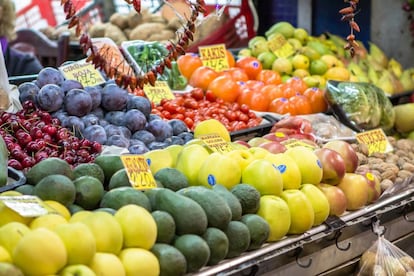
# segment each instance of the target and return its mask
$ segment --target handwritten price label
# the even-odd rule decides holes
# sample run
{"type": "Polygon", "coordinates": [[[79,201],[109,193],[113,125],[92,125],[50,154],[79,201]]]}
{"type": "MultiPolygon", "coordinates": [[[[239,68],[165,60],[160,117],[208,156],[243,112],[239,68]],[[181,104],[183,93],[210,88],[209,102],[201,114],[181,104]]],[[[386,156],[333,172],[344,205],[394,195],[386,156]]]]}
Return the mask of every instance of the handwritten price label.
{"type": "Polygon", "coordinates": [[[227,59],[226,50],[225,44],[218,44],[214,45],[206,46],[201,46],[198,48],[200,57],[204,66],[207,66],[213,69],[218,72],[229,68],[229,64],[227,59]]]}
{"type": "Polygon", "coordinates": [[[375,129],[358,133],[356,135],[356,140],[361,144],[366,144],[368,148],[368,155],[370,155],[374,153],[386,153],[392,151],[393,149],[392,145],[389,142],[384,132],[380,127],[379,129],[375,129]]]}
{"type": "Polygon", "coordinates": [[[286,40],[282,34],[277,33],[273,35],[273,37],[267,42],[268,44],[268,48],[278,57],[288,57],[294,54],[296,52],[295,51],[292,45],[286,40]]]}
{"type": "Polygon", "coordinates": [[[158,104],[164,99],[174,99],[175,97],[171,90],[166,81],[156,81],[154,86],[152,86],[148,84],[144,86],[144,92],[150,101],[156,104],[158,104]]]}
{"type": "Polygon", "coordinates": [[[36,196],[26,195],[20,196],[0,196],[0,201],[2,201],[6,206],[19,214],[24,217],[36,217],[44,215],[48,213],[49,211],[45,206],[43,202],[36,196]]]}
{"type": "Polygon", "coordinates": [[[219,134],[214,133],[200,136],[200,139],[212,150],[216,152],[224,153],[233,150],[232,146],[222,138],[219,134]]]}
{"type": "Polygon", "coordinates": [[[316,147],[310,144],[299,140],[294,138],[290,138],[290,139],[285,140],[281,142],[286,148],[291,148],[295,147],[300,146],[306,147],[312,150],[315,150],[316,148],[316,147]]]}
{"type": "Polygon", "coordinates": [[[58,67],[63,74],[66,79],[75,80],[80,82],[84,87],[89,86],[94,86],[99,85],[105,83],[105,80],[100,72],[95,68],[93,64],[86,62],[86,59],[83,59],[64,66],[58,67]]]}
{"type": "Polygon", "coordinates": [[[119,155],[122,161],[126,170],[128,178],[129,178],[131,186],[135,188],[140,190],[145,189],[156,188],[157,186],[156,182],[146,161],[144,156],[140,155],[119,155]]]}

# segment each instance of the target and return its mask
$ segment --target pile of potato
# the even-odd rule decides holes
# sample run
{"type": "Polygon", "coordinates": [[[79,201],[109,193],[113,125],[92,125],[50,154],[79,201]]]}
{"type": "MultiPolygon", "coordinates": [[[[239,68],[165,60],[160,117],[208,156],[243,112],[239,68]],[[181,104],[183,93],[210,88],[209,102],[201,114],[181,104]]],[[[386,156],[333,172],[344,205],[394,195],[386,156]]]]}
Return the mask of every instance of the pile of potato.
{"type": "MultiPolygon", "coordinates": [[[[111,15],[108,22],[96,22],[87,29],[91,37],[107,37],[111,39],[119,45],[125,41],[135,40],[156,41],[164,42],[167,41],[175,41],[177,37],[177,30],[183,27],[182,19],[169,13],[152,13],[145,9],[139,14],[132,10],[128,13],[121,13],[117,12],[111,15]]],[[[210,16],[202,19],[196,23],[196,30],[192,44],[195,44],[201,41],[223,25],[229,19],[223,15],[219,17],[215,16],[210,16]]],[[[49,27],[42,30],[51,40],[56,40],[63,31],[68,31],[67,26],[62,26],[55,28],[49,27]]],[[[72,33],[71,37],[74,41],[78,39],[75,34],[73,29],[68,30],[72,33]]]]}

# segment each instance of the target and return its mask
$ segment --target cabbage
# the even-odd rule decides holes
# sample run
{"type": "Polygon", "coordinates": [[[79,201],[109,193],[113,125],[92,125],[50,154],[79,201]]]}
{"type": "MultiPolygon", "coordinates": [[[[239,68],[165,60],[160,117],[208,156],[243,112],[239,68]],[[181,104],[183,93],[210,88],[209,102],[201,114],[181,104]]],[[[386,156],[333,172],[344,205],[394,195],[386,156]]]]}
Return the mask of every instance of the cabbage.
{"type": "Polygon", "coordinates": [[[355,82],[344,82],[328,81],[326,95],[328,101],[332,108],[335,115],[339,115],[341,121],[346,120],[345,125],[352,126],[355,131],[362,131],[381,127],[385,130],[388,130],[392,128],[394,123],[395,117],[391,102],[382,90],[374,85],[369,83],[355,82]]]}

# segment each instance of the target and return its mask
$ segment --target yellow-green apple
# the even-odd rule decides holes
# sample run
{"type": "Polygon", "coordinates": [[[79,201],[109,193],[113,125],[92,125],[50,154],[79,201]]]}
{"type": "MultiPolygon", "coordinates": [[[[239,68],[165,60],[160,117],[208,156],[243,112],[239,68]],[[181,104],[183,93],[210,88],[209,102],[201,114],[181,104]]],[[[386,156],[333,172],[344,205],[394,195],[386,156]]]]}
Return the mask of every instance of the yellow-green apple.
{"type": "Polygon", "coordinates": [[[345,161],[339,153],[334,150],[327,148],[319,148],[314,151],[318,157],[322,164],[323,174],[321,182],[334,185],[338,184],[345,174],[345,161]]]}
{"type": "Polygon", "coordinates": [[[263,159],[269,152],[269,151],[263,148],[256,146],[252,147],[247,150],[252,153],[256,160],[257,159],[263,159]]]}
{"type": "Polygon", "coordinates": [[[294,160],[288,155],[284,153],[280,153],[274,154],[275,153],[270,153],[263,158],[268,160],[274,164],[278,169],[282,175],[283,185],[283,190],[290,189],[299,189],[302,182],[301,173],[298,166],[294,160]]]}
{"type": "Polygon", "coordinates": [[[304,193],[311,203],[313,208],[314,214],[314,221],[313,226],[316,226],[321,224],[326,220],[330,213],[330,205],[328,200],[324,193],[316,186],[312,184],[305,184],[301,185],[300,190],[304,193]]]}
{"type": "Polygon", "coordinates": [[[236,140],[232,142],[232,143],[235,148],[242,148],[240,149],[250,148],[250,145],[248,144],[249,143],[243,140],[236,140]]]}
{"type": "Polygon", "coordinates": [[[347,199],[347,210],[356,210],[361,208],[367,204],[368,200],[368,183],[367,179],[363,176],[359,174],[353,173],[345,173],[345,175],[337,186],[343,191],[347,199]]]}
{"type": "Polygon", "coordinates": [[[263,148],[267,150],[272,153],[280,153],[285,152],[287,148],[284,145],[277,141],[268,141],[270,142],[265,142],[260,144],[259,147],[263,148]]]}
{"type": "Polygon", "coordinates": [[[63,268],[60,273],[59,275],[64,276],[94,276],[96,275],[94,271],[89,267],[87,265],[81,264],[72,264],[74,265],[69,265],[63,268]]]}
{"type": "Polygon", "coordinates": [[[351,173],[355,172],[356,169],[359,161],[356,152],[349,142],[348,144],[348,142],[341,140],[333,140],[328,142],[321,147],[325,148],[329,148],[338,152],[343,158],[345,162],[345,169],[347,173],[351,173]]]}
{"type": "Polygon", "coordinates": [[[346,211],[347,205],[347,200],[346,196],[342,190],[336,186],[324,183],[320,183],[320,184],[316,186],[323,192],[328,200],[330,208],[330,215],[340,216],[341,215],[346,211]]]}
{"type": "Polygon", "coordinates": [[[303,184],[305,183],[316,184],[320,183],[323,175],[322,165],[318,157],[313,150],[307,147],[303,146],[292,147],[287,149],[284,153],[293,158],[298,166],[301,173],[302,183],[303,184]]]}
{"type": "Polygon", "coordinates": [[[377,176],[374,175],[371,171],[367,170],[365,171],[358,171],[357,173],[362,175],[366,178],[368,185],[368,198],[367,203],[372,203],[376,201],[380,197],[381,193],[381,185],[379,180],[377,176]]]}
{"type": "Polygon", "coordinates": [[[268,133],[262,136],[262,137],[271,141],[276,141],[280,142],[288,139],[289,137],[288,135],[282,132],[278,131],[274,132],[268,133]]]}
{"type": "Polygon", "coordinates": [[[260,206],[257,212],[257,214],[266,220],[269,225],[270,231],[267,241],[270,242],[274,242],[279,240],[285,236],[288,232],[291,223],[290,212],[289,208],[287,204],[284,200],[277,196],[269,195],[265,195],[260,197],[260,206]]]}
{"type": "Polygon", "coordinates": [[[241,182],[252,185],[259,191],[261,195],[280,195],[283,189],[283,182],[281,174],[277,168],[270,161],[263,159],[258,159],[251,162],[242,172],[241,178],[241,182]]]}
{"type": "Polygon", "coordinates": [[[238,161],[231,157],[225,154],[222,154],[217,152],[213,152],[206,158],[200,167],[198,171],[198,185],[202,185],[208,187],[217,183],[222,185],[230,189],[236,184],[240,183],[241,175],[241,169],[238,161]]]}
{"type": "Polygon", "coordinates": [[[198,184],[198,173],[201,166],[204,161],[210,154],[206,148],[202,145],[198,144],[192,144],[184,147],[178,155],[177,157],[176,164],[175,168],[183,173],[187,177],[189,184],[193,186],[198,184]]]}
{"type": "Polygon", "coordinates": [[[254,154],[249,151],[247,149],[236,149],[225,153],[226,155],[231,157],[237,161],[238,162],[241,169],[242,170],[255,159],[254,154]]]}
{"type": "Polygon", "coordinates": [[[247,143],[252,147],[254,147],[260,145],[261,143],[269,141],[269,140],[262,137],[253,137],[255,138],[251,138],[247,143]]]}
{"type": "Polygon", "coordinates": [[[173,167],[174,159],[170,152],[164,148],[165,149],[157,149],[149,151],[143,154],[144,157],[149,166],[150,170],[151,170],[152,174],[154,174],[159,170],[163,168],[169,167],[173,167]]]}
{"type": "Polygon", "coordinates": [[[313,226],[315,217],[314,216],[314,211],[312,205],[310,201],[307,197],[302,191],[295,189],[285,190],[281,193],[280,197],[286,202],[289,208],[291,219],[291,224],[288,233],[291,234],[301,234],[309,230],[313,226]]]}

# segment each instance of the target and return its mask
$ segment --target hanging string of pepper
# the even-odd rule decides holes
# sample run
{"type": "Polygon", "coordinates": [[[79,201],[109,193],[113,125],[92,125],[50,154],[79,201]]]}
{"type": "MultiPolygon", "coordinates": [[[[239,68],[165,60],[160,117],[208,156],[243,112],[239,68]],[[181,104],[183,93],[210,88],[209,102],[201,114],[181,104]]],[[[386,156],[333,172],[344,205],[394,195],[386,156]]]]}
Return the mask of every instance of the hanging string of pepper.
{"type": "MultiPolygon", "coordinates": [[[[107,55],[100,53],[94,45],[85,25],[80,19],[76,6],[73,0],[61,0],[61,5],[68,21],[68,28],[75,28],[76,35],[79,39],[80,46],[83,52],[87,57],[87,62],[92,62],[96,68],[102,70],[110,78],[114,79],[118,86],[133,90],[136,88],[143,88],[145,84],[154,85],[158,75],[162,74],[166,68],[172,68],[171,62],[177,59],[179,55],[185,54],[185,50],[193,40],[196,26],[195,23],[199,15],[205,13],[205,5],[204,0],[198,0],[193,3],[188,0],[186,2],[189,6],[191,10],[190,16],[183,22],[183,26],[177,32],[178,39],[175,43],[171,41],[167,43],[166,48],[168,52],[159,63],[153,65],[145,72],[138,74],[131,70],[125,70],[123,63],[118,66],[112,66],[111,59],[107,55]]],[[[137,13],[141,13],[141,0],[124,0],[127,4],[132,5],[137,13]]]]}
{"type": "Polygon", "coordinates": [[[355,49],[359,47],[359,45],[355,40],[355,36],[354,32],[360,32],[360,28],[358,24],[357,24],[355,20],[355,16],[357,12],[357,5],[359,2],[359,0],[344,0],[344,2],[346,2],[350,5],[347,7],[343,8],[338,12],[342,15],[341,20],[342,21],[346,21],[349,23],[350,29],[350,33],[346,38],[347,42],[344,46],[344,49],[349,51],[352,58],[355,54],[355,49]]]}

